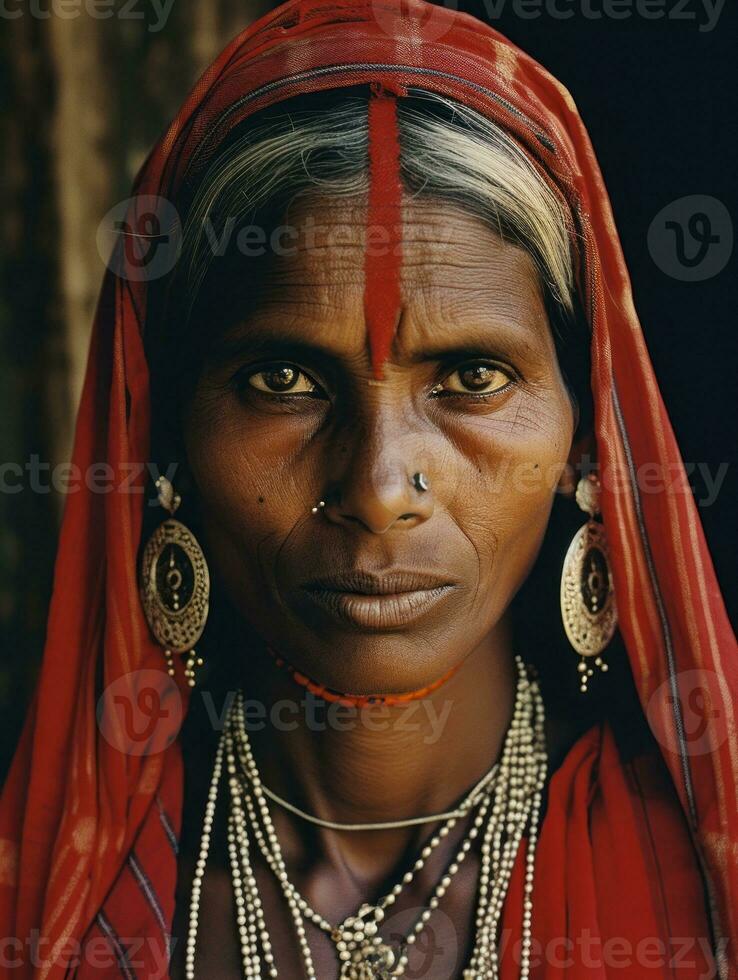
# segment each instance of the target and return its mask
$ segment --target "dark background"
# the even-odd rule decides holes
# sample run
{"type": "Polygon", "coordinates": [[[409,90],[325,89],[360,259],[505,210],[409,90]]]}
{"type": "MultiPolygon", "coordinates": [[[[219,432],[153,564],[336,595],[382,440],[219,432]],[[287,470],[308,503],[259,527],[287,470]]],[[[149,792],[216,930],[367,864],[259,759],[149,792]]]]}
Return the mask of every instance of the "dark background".
{"type": "MultiPolygon", "coordinates": [[[[271,4],[244,0],[175,0],[165,24],[152,32],[157,16],[146,0],[138,0],[137,19],[35,18],[20,4],[21,17],[0,20],[0,144],[4,151],[0,184],[0,462],[27,463],[33,453],[52,464],[67,459],[94,306],[104,268],[95,243],[96,228],[110,207],[127,196],[137,167],[202,70],[229,39],[271,4]]],[[[700,283],[662,270],[649,247],[648,229],[662,208],[689,195],[702,195],[721,201],[735,223],[736,132],[735,5],[728,0],[713,31],[700,30],[707,20],[702,0],[691,0],[675,20],[676,0],[664,0],[664,18],[645,20],[634,0],[625,20],[606,15],[608,0],[558,0],[558,7],[575,15],[560,20],[543,1],[537,17],[522,17],[521,12],[536,12],[535,4],[506,3],[498,17],[489,17],[495,3],[457,5],[491,24],[542,63],[569,88],[587,125],[604,174],[634,287],[635,300],[661,389],[686,461],[706,466],[713,475],[728,462],[727,476],[715,502],[699,509],[733,622],[738,612],[734,574],[737,539],[735,443],[736,387],[736,259],[700,283]]],[[[1,774],[12,752],[40,660],[62,499],[56,493],[36,493],[27,486],[19,494],[0,493],[0,661],[1,774]]],[[[706,488],[697,477],[694,481],[697,500],[705,500],[706,488]]],[[[714,227],[725,245],[725,226],[714,227]]],[[[688,254],[699,246],[687,239],[688,254]]]]}

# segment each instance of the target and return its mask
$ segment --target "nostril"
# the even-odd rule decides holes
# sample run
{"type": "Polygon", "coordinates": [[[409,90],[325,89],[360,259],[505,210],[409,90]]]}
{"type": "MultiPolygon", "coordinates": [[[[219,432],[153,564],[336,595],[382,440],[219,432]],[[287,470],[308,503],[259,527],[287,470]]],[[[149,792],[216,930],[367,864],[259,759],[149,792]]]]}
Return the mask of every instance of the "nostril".
{"type": "Polygon", "coordinates": [[[412,513],[408,513],[400,515],[400,520],[404,520],[402,521],[414,519],[416,515],[412,513]]]}
{"type": "Polygon", "coordinates": [[[364,526],[364,523],[360,517],[346,513],[342,513],[341,516],[343,518],[347,521],[351,523],[359,525],[364,526]]]}

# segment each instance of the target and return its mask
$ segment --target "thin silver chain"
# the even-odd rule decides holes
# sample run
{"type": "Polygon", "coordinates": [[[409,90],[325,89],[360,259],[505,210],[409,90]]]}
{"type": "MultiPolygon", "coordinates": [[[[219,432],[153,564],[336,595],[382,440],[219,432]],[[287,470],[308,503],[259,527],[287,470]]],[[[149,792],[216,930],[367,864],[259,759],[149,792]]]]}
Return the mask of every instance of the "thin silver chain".
{"type": "MultiPolygon", "coordinates": [[[[242,694],[237,695],[230,708],[216,754],[192,890],[186,951],[186,980],[194,980],[200,899],[211,839],[219,787],[225,766],[230,793],[227,837],[244,979],[277,978],[277,967],[251,857],[255,845],[276,878],[290,912],[307,980],[317,980],[306,929],[308,921],[327,934],[335,945],[341,980],[383,980],[404,975],[412,949],[478,837],[482,842],[474,943],[463,980],[497,980],[499,973],[497,938],[505,898],[522,839],[528,829],[525,863],[520,980],[528,980],[530,972],[532,897],[536,848],[542,796],[547,772],[543,703],[537,681],[529,677],[522,659],[516,655],[518,678],[514,711],[498,763],[483,776],[454,811],[428,818],[412,818],[413,823],[443,820],[410,869],[376,904],[366,903],[339,924],[333,924],[311,907],[289,878],[267,801],[275,795],[262,784],[248,738],[242,694]],[[386,914],[461,818],[473,814],[470,826],[418,918],[397,949],[384,940],[381,933],[386,914]]],[[[408,825],[407,820],[377,825],[332,824],[336,829],[375,829],[408,825]]],[[[288,805],[297,815],[314,822],[331,824],[288,805]]]]}

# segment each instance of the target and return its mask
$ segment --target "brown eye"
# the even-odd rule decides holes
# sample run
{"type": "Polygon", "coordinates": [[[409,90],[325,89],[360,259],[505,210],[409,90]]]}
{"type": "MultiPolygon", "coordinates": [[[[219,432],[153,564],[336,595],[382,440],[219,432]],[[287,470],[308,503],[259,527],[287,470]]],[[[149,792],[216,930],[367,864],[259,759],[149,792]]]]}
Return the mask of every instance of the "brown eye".
{"type": "Polygon", "coordinates": [[[287,363],[279,363],[248,375],[248,383],[259,391],[271,394],[305,394],[317,391],[317,385],[305,373],[295,366],[287,363]]]}
{"type": "Polygon", "coordinates": [[[433,393],[451,392],[456,393],[490,394],[500,390],[508,385],[512,379],[511,374],[497,365],[486,362],[471,362],[455,370],[433,389],[433,393]]]}

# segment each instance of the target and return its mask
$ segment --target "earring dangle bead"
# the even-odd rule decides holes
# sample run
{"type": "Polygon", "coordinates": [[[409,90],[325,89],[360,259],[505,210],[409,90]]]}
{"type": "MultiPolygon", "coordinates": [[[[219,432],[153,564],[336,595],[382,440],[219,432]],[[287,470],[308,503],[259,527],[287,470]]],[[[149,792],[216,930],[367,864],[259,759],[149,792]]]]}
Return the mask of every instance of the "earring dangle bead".
{"type": "Polygon", "coordinates": [[[140,591],[143,608],[150,628],[157,641],[163,648],[169,676],[175,676],[174,653],[187,654],[184,673],[190,687],[195,686],[195,668],[203,665],[203,660],[194,647],[204,631],[209,609],[210,578],[207,562],[197,539],[187,527],[172,517],[182,502],[168,478],[161,476],[156,481],[157,494],[160,505],[170,514],[153,533],[144,550],[141,568],[140,591]]]}
{"type": "Polygon", "coordinates": [[[590,474],[579,481],[576,492],[576,500],[581,509],[589,514],[589,519],[576,533],[566,553],[562,573],[560,595],[563,624],[570,643],[580,656],[578,667],[580,678],[580,691],[586,694],[589,679],[594,673],[594,668],[588,664],[593,658],[595,666],[605,673],[609,669],[601,654],[612,638],[617,624],[617,614],[606,533],[603,525],[594,519],[599,512],[600,485],[596,474],[590,474]]]}
{"type": "Polygon", "coordinates": [[[311,514],[316,514],[322,509],[326,506],[325,502],[324,500],[320,500],[317,505],[313,506],[311,509],[311,514]]]}

